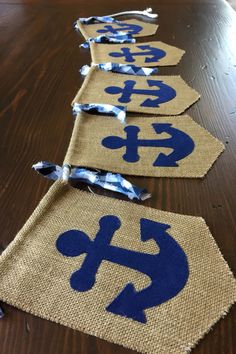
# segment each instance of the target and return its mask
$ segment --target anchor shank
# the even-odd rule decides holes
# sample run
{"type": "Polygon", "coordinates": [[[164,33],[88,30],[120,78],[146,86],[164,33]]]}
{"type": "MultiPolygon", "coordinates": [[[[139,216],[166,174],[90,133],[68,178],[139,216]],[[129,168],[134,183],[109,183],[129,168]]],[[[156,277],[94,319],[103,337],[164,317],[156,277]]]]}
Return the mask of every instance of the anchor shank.
{"type": "Polygon", "coordinates": [[[138,271],[141,273],[145,274],[151,278],[155,275],[156,272],[155,265],[160,254],[147,254],[126,249],[110,245],[105,248],[104,253],[104,260],[124,266],[138,271]],[[139,261],[142,260],[142,262],[139,261]]]}
{"type": "Polygon", "coordinates": [[[159,93],[160,89],[150,90],[152,89],[133,89],[132,94],[136,94],[150,96],[154,96],[159,97],[160,93],[160,91],[159,93]]]}
{"type": "Polygon", "coordinates": [[[165,147],[174,149],[174,146],[172,144],[172,139],[170,138],[166,139],[160,139],[152,140],[144,139],[140,139],[137,141],[138,145],[138,146],[147,147],[165,147]]]}

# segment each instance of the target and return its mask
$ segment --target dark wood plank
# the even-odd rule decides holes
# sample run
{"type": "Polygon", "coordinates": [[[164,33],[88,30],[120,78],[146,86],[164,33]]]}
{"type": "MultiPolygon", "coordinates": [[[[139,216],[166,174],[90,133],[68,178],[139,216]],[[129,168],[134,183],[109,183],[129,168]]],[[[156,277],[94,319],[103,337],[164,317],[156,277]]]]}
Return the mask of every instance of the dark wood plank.
{"type": "MultiPolygon", "coordinates": [[[[51,183],[35,174],[30,168],[33,163],[43,159],[58,163],[62,163],[73,126],[70,103],[82,81],[78,72],[79,67],[91,60],[88,51],[79,49],[78,45],[83,38],[72,30],[72,24],[77,16],[88,16],[92,14],[105,14],[127,9],[126,1],[112,2],[108,5],[106,1],[92,2],[70,0],[64,4],[65,0],[47,2],[32,0],[27,1],[11,0],[0,4],[1,24],[1,53],[0,93],[1,101],[0,128],[1,133],[0,148],[0,222],[2,226],[0,238],[0,249],[4,249],[15,236],[47,190],[51,183]]],[[[159,14],[160,27],[155,38],[185,49],[187,53],[180,64],[174,68],[160,68],[160,74],[180,74],[196,89],[202,94],[201,100],[188,111],[193,118],[226,144],[226,150],[204,180],[185,179],[164,179],[129,177],[131,181],[147,188],[154,196],[144,204],[157,208],[185,214],[202,216],[206,221],[231,268],[236,274],[236,261],[235,257],[236,243],[235,233],[236,187],[235,179],[236,171],[236,102],[236,47],[235,42],[236,16],[232,9],[221,0],[194,0],[158,1],[158,7],[154,0],[148,2],[159,14]]],[[[7,315],[0,322],[1,343],[0,354],[110,354],[114,352],[126,354],[133,352],[120,347],[56,324],[32,316],[7,305],[2,305],[7,315]]],[[[236,340],[234,335],[236,328],[236,311],[234,307],[226,318],[218,323],[192,352],[196,354],[223,354],[236,353],[236,340]]],[[[147,5],[140,0],[130,0],[128,9],[142,9],[147,5]]]]}

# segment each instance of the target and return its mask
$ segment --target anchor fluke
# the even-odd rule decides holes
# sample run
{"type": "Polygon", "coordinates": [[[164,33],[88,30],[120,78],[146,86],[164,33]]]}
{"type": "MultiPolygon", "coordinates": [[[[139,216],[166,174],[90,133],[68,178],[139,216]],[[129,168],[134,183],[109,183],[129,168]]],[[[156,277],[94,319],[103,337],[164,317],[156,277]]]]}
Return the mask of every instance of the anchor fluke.
{"type": "Polygon", "coordinates": [[[145,313],[143,309],[138,308],[136,299],[138,295],[138,293],[135,289],[133,285],[134,284],[129,283],[125,287],[106,309],[108,311],[114,314],[133,319],[134,320],[142,323],[146,323],[147,321],[145,313]]]}
{"type": "Polygon", "coordinates": [[[158,157],[153,164],[153,166],[171,167],[177,167],[179,166],[176,162],[172,157],[173,156],[165,155],[164,153],[160,153],[158,157]]]}

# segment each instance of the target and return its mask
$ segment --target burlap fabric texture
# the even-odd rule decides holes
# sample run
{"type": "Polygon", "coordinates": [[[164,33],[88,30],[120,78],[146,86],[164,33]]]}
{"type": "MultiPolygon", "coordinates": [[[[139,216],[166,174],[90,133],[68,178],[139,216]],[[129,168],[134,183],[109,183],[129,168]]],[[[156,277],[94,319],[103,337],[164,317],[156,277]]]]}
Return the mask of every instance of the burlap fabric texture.
{"type": "Polygon", "coordinates": [[[177,115],[182,113],[191,105],[198,100],[200,96],[194,89],[190,88],[180,76],[164,76],[154,75],[150,77],[136,76],[103,71],[94,66],[92,66],[82,86],[78,92],[72,103],[83,103],[81,104],[96,103],[109,104],[121,106],[126,106],[128,111],[133,112],[168,115],[177,115]],[[130,100],[122,101],[120,100],[122,92],[116,94],[106,93],[112,87],[116,87],[116,90],[123,90],[128,80],[129,81],[135,82],[135,90],[147,90],[151,93],[143,94],[135,93],[131,95],[130,100]],[[155,80],[162,83],[172,89],[176,91],[176,96],[163,103],[157,104],[155,102],[155,106],[144,106],[144,102],[148,99],[152,101],[158,99],[158,96],[164,98],[166,97],[165,88],[159,88],[151,83],[150,86],[150,81],[155,80]],[[154,89],[156,96],[152,95],[154,89]]]}
{"type": "Polygon", "coordinates": [[[153,35],[157,32],[158,25],[142,21],[135,19],[130,19],[128,20],[120,21],[122,25],[114,23],[106,23],[88,24],[83,24],[77,21],[77,25],[80,31],[85,39],[92,38],[105,34],[106,35],[110,35],[115,34],[118,32],[131,33],[133,37],[141,37],[153,35]],[[140,30],[138,33],[134,34],[133,30],[136,28],[132,28],[132,25],[140,26],[140,30]],[[112,31],[108,30],[112,27],[112,31]]]}
{"type": "MultiPolygon", "coordinates": [[[[51,188],[13,241],[0,257],[0,299],[5,302],[38,316],[107,340],[144,353],[187,353],[218,319],[226,313],[236,298],[236,284],[232,274],[202,218],[169,213],[130,203],[91,194],[77,190],[61,182],[56,182],[51,188]],[[152,255],[165,251],[153,240],[143,242],[140,238],[140,218],[170,225],[168,233],[180,246],[187,256],[189,269],[189,277],[185,286],[179,294],[161,305],[144,310],[148,321],[145,324],[107,311],[106,307],[128,283],[133,283],[137,293],[150,284],[150,278],[143,274],[127,267],[107,261],[103,261],[96,275],[96,282],[91,290],[82,292],[75,291],[70,286],[69,280],[71,273],[80,268],[86,256],[65,257],[56,249],[56,243],[60,234],[71,229],[80,230],[93,240],[98,231],[100,218],[109,214],[118,217],[122,226],[116,230],[111,242],[113,246],[152,255]]],[[[167,257],[171,263],[173,257],[167,257]]]]}
{"type": "MultiPolygon", "coordinates": [[[[114,118],[110,117],[90,115],[86,113],[79,113],[76,118],[72,136],[64,163],[79,166],[85,166],[130,175],[165,177],[203,177],[207,172],[219,155],[224,149],[224,145],[199,125],[193,121],[193,119],[186,115],[175,117],[127,117],[127,125],[123,126],[119,121],[114,118]],[[139,160],[135,162],[127,162],[123,156],[128,150],[126,146],[116,149],[111,149],[103,145],[104,138],[111,136],[120,137],[127,140],[127,133],[124,131],[130,126],[137,126],[140,130],[137,135],[138,139],[151,140],[159,140],[161,146],[161,138],[165,142],[168,138],[170,143],[168,148],[163,146],[158,147],[139,146],[138,150],[139,160]],[[165,162],[158,166],[153,165],[158,156],[163,153],[170,158],[169,165],[174,161],[170,157],[179,149],[183,149],[182,159],[176,161],[178,166],[165,167],[165,162]],[[184,152],[189,138],[191,139],[194,146],[193,150],[189,155],[185,156],[184,152]],[[161,131],[158,135],[153,127],[157,127],[161,131]],[[170,123],[170,127],[165,125],[170,123]]],[[[133,140],[132,146],[136,145],[136,140],[133,140]]]]}
{"type": "Polygon", "coordinates": [[[130,65],[128,64],[145,67],[154,66],[168,66],[177,65],[185,52],[185,51],[178,48],[159,41],[155,42],[148,42],[129,44],[117,44],[113,45],[111,44],[91,43],[90,48],[91,50],[92,62],[96,64],[110,62],[130,65]],[[128,58],[124,54],[126,50],[129,53],[131,53],[128,58]],[[157,50],[161,50],[160,54],[157,50]],[[165,53],[161,53],[164,51],[165,53]],[[157,52],[156,54],[155,49],[157,52]]]}

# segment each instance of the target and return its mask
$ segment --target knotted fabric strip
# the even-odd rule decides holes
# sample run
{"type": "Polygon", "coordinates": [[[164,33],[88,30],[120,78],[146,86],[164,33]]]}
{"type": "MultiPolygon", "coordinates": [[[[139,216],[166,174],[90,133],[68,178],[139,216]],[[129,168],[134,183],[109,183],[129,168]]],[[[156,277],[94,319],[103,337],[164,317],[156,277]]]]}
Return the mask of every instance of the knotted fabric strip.
{"type": "Polygon", "coordinates": [[[0,306],[0,318],[1,320],[4,316],[5,315],[3,310],[0,306]]]}
{"type": "MultiPolygon", "coordinates": [[[[92,17],[84,18],[79,18],[78,21],[83,24],[87,24],[100,23],[118,23],[121,21],[116,20],[112,17],[106,16],[90,16],[92,17]]],[[[76,24],[75,27],[77,30],[76,24]]]]}
{"type": "Polygon", "coordinates": [[[95,37],[91,37],[87,39],[84,43],[79,46],[86,49],[89,48],[90,48],[90,43],[135,43],[136,41],[132,36],[131,34],[128,34],[124,32],[118,32],[117,34],[109,35],[103,35],[95,37]]]}
{"type": "MultiPolygon", "coordinates": [[[[147,193],[147,191],[136,186],[131,184],[130,182],[123,178],[120,174],[116,174],[108,172],[92,171],[85,168],[75,167],[70,169],[70,173],[67,175],[68,181],[78,181],[86,183],[90,185],[96,185],[108,190],[126,195],[129,199],[133,199],[144,200],[150,197],[151,195],[147,193]]],[[[49,162],[43,161],[36,164],[35,163],[32,167],[35,171],[47,178],[53,180],[58,180],[63,179],[64,170],[68,171],[68,164],[62,167],[49,162]]]]}
{"type": "MultiPolygon", "coordinates": [[[[104,71],[108,71],[125,74],[141,76],[149,76],[153,74],[157,74],[158,73],[158,69],[157,68],[153,68],[141,67],[134,65],[121,64],[109,62],[105,63],[95,64],[95,66],[104,71]]],[[[87,75],[90,69],[90,66],[86,65],[84,65],[80,70],[80,72],[83,76],[87,75]]]]}
{"type": "Polygon", "coordinates": [[[116,106],[108,104],[94,104],[96,103],[84,104],[74,103],[72,109],[74,115],[76,115],[81,112],[88,112],[91,114],[101,114],[114,117],[118,119],[122,124],[126,124],[126,107],[124,106],[116,106]]]}

